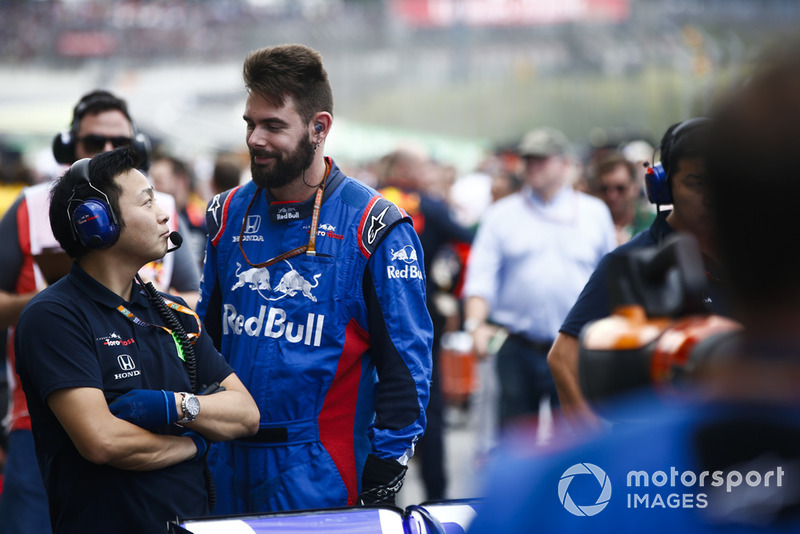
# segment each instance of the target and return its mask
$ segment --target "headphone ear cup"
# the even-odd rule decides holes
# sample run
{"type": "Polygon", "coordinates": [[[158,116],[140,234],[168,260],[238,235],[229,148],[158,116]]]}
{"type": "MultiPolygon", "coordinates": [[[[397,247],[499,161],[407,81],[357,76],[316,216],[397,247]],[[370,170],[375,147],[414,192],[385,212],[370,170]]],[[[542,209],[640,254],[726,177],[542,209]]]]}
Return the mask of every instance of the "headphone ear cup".
{"type": "Polygon", "coordinates": [[[52,150],[54,157],[58,163],[65,164],[72,164],[76,158],[74,137],[70,131],[62,131],[54,137],[52,144],[52,150]]]}
{"type": "Polygon", "coordinates": [[[671,191],[663,165],[659,162],[649,167],[645,175],[645,183],[648,200],[652,203],[661,205],[673,203],[671,191]]]}
{"type": "Polygon", "coordinates": [[[118,239],[120,230],[107,203],[97,198],[90,198],[80,203],[72,213],[71,221],[77,237],[84,246],[94,249],[103,249],[112,246],[118,239]]]}
{"type": "Polygon", "coordinates": [[[140,155],[141,159],[139,166],[139,168],[145,171],[149,169],[149,155],[151,148],[151,143],[149,137],[145,134],[141,132],[136,132],[133,136],[131,142],[131,147],[140,155]]]}

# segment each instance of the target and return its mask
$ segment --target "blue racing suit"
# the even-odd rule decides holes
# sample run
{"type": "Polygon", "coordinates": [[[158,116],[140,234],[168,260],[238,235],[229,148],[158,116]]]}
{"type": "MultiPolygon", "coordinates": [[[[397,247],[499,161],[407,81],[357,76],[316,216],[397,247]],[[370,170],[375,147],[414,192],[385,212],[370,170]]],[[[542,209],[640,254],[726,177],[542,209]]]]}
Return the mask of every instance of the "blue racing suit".
{"type": "Polygon", "coordinates": [[[261,410],[261,427],[256,437],[213,445],[210,460],[218,492],[217,514],[244,513],[354,505],[361,490],[361,473],[368,453],[406,464],[425,428],[431,366],[432,325],[426,306],[422,248],[408,216],[374,190],[344,175],[330,159],[330,166],[316,228],[311,229],[314,198],[298,203],[278,203],[252,182],[213,197],[207,212],[209,233],[198,312],[219,349],[246,385],[261,410]],[[316,232],[316,255],[302,253],[261,268],[255,266],[308,243],[310,230],[316,232]]]}

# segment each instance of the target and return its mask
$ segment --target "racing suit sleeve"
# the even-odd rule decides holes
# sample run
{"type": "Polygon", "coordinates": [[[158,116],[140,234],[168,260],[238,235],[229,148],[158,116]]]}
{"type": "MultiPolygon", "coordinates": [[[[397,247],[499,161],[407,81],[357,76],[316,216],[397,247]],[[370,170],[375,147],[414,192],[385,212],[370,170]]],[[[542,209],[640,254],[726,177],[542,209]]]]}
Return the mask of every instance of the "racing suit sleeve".
{"type": "Polygon", "coordinates": [[[202,275],[200,281],[200,296],[195,310],[202,321],[217,350],[221,349],[221,335],[222,331],[221,316],[221,296],[218,285],[217,249],[213,246],[209,237],[206,243],[206,252],[202,275]]]}
{"type": "Polygon", "coordinates": [[[422,249],[418,237],[408,220],[398,223],[389,231],[370,257],[364,274],[363,289],[369,317],[370,349],[380,382],[376,385],[375,409],[376,415],[370,434],[373,454],[384,459],[394,459],[404,466],[413,454],[414,444],[424,432],[426,421],[425,411],[428,401],[431,371],[431,357],[433,326],[426,305],[426,299],[422,249]]]}

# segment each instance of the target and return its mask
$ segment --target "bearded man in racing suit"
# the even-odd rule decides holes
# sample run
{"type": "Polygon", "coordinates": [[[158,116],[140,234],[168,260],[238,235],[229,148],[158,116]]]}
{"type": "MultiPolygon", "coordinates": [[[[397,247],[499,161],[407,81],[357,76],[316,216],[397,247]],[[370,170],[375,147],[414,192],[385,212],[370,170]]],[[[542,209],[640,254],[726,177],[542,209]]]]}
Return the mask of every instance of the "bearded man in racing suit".
{"type": "Polygon", "coordinates": [[[249,92],[244,112],[253,181],[212,198],[207,215],[209,233],[198,312],[221,352],[243,380],[261,410],[260,431],[250,439],[214,444],[210,459],[218,491],[217,514],[247,513],[394,502],[416,442],[424,431],[431,370],[432,324],[426,306],[422,248],[408,216],[372,189],[347,176],[319,149],[332,125],[332,95],[319,53],[298,44],[256,50],[244,62],[244,80],[249,92]]]}

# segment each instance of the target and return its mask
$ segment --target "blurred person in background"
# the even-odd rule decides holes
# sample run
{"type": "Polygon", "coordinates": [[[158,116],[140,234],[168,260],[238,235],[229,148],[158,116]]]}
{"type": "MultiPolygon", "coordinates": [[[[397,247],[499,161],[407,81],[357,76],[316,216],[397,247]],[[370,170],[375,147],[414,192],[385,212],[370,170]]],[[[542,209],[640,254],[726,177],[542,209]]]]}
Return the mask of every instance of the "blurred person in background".
{"type": "Polygon", "coordinates": [[[645,190],[645,177],[647,166],[651,163],[655,150],[653,146],[647,141],[643,139],[635,139],[622,144],[618,148],[625,158],[633,164],[636,175],[636,180],[640,190],[642,200],[647,201],[645,190]]]}
{"type": "MultiPolygon", "coordinates": [[[[0,144],[0,218],[5,213],[24,188],[33,184],[33,172],[25,165],[20,152],[4,144],[0,144]]],[[[5,369],[7,336],[7,327],[11,324],[16,314],[5,302],[13,298],[11,294],[4,292],[0,292],[0,361],[5,369]]],[[[0,413],[6,413],[8,405],[8,380],[7,373],[1,373],[0,378],[0,413]]],[[[2,432],[0,436],[0,483],[2,479],[2,467],[5,463],[5,452],[7,447],[6,433],[2,432]]]]}
{"type": "Polygon", "coordinates": [[[615,235],[609,210],[599,199],[574,190],[569,182],[573,171],[572,148],[564,133],[546,126],[525,134],[518,151],[525,162],[524,189],[491,205],[482,218],[469,257],[463,294],[466,299],[464,329],[472,334],[476,353],[481,359],[494,352],[499,386],[499,422],[501,430],[515,420],[524,416],[537,415],[545,398],[555,407],[558,403],[555,386],[546,362],[546,357],[562,321],[599,260],[615,246],[615,235]]]}
{"type": "Polygon", "coordinates": [[[426,307],[423,251],[409,217],[375,191],[343,173],[331,158],[324,156],[324,144],[333,124],[333,96],[320,53],[304,45],[284,45],[256,50],[246,57],[242,73],[248,93],[243,116],[251,159],[252,181],[211,199],[207,216],[209,233],[198,312],[221,351],[241,377],[261,409],[261,428],[253,438],[213,444],[210,459],[218,489],[218,514],[394,503],[418,439],[424,433],[430,381],[432,323],[426,307]]]}
{"type": "MultiPolygon", "coordinates": [[[[555,380],[563,414],[575,425],[598,425],[599,421],[587,403],[580,389],[578,377],[578,335],[588,322],[607,316],[610,312],[607,282],[607,271],[610,258],[634,249],[657,245],[673,232],[688,232],[698,240],[703,254],[710,283],[706,302],[717,313],[725,313],[726,307],[723,295],[722,273],[717,261],[711,222],[711,212],[705,184],[706,174],[704,159],[710,122],[707,118],[697,117],[673,124],[665,131],[660,144],[660,163],[664,171],[664,183],[660,184],[661,198],[651,198],[672,205],[671,209],[661,210],[649,228],[615,250],[600,262],[578,297],[560,328],[554,344],[548,355],[548,364],[555,380]]],[[[654,189],[648,195],[655,195],[659,192],[654,189]]]]}
{"type": "Polygon", "coordinates": [[[596,193],[607,205],[611,213],[617,236],[617,244],[622,244],[628,241],[631,237],[648,228],[655,218],[655,212],[643,205],[641,196],[642,186],[638,180],[639,175],[633,163],[628,160],[624,155],[618,152],[610,152],[603,155],[594,165],[592,187],[596,193]]]}
{"type": "Polygon", "coordinates": [[[531,450],[531,438],[523,433],[506,443],[485,489],[485,497],[470,528],[470,534],[527,533],[534,527],[543,532],[592,532],[787,533],[800,531],[800,410],[797,403],[800,378],[800,271],[796,268],[794,244],[797,240],[796,205],[800,190],[796,152],[800,139],[800,47],[795,39],[791,45],[757,58],[745,81],[725,93],[711,117],[705,175],[721,262],[727,267],[732,314],[745,328],[735,343],[717,345],[717,355],[688,370],[691,374],[678,395],[653,397],[652,386],[605,412],[635,422],[550,450],[531,450]]]}
{"type": "Polygon", "coordinates": [[[21,152],[5,145],[0,140],[0,216],[3,215],[17,198],[24,188],[34,184],[34,178],[32,170],[27,166],[23,160],[21,152]]]}
{"type": "Polygon", "coordinates": [[[148,173],[156,190],[173,196],[180,221],[180,225],[185,231],[182,236],[198,261],[198,265],[201,269],[207,234],[205,218],[205,208],[208,200],[201,198],[196,191],[196,180],[191,169],[185,161],[172,156],[160,155],[154,159],[149,168],[148,173]]]}
{"type": "Polygon", "coordinates": [[[456,298],[449,292],[455,288],[458,273],[446,273],[441,281],[432,265],[445,254],[457,254],[454,247],[469,246],[474,235],[454,221],[447,205],[426,193],[425,188],[433,171],[432,164],[419,154],[407,149],[399,149],[380,159],[378,181],[383,186],[379,191],[384,197],[405,211],[411,217],[415,230],[419,237],[424,255],[423,263],[426,275],[426,293],[427,305],[433,324],[432,367],[429,404],[426,411],[427,419],[426,431],[418,443],[416,456],[420,459],[422,477],[428,501],[445,499],[447,485],[445,452],[443,435],[444,427],[444,406],[440,373],[441,340],[449,319],[455,318],[455,324],[460,323],[460,312],[456,298]]]}
{"type": "MultiPolygon", "coordinates": [[[[3,492],[0,496],[0,532],[50,532],[47,502],[35,456],[26,399],[19,384],[18,376],[13,371],[13,328],[23,308],[37,292],[67,274],[71,262],[54,237],[48,220],[49,193],[54,181],[26,188],[0,221],[0,290],[3,294],[0,300],[0,317],[6,318],[5,326],[10,327],[8,353],[11,369],[10,373],[11,395],[7,425],[9,445],[3,492]]],[[[70,129],[55,136],[52,148],[55,159],[64,165],[124,145],[133,146],[147,162],[149,144],[144,136],[135,129],[125,101],[103,89],[86,93],[74,107],[70,129]]],[[[152,281],[160,288],[175,288],[170,292],[180,294],[192,306],[199,295],[199,272],[196,260],[187,247],[182,247],[165,259],[151,262],[142,269],[142,278],[152,281]]],[[[174,215],[174,198],[165,194],[157,194],[161,205],[174,215]]],[[[176,214],[172,219],[172,230],[178,230],[176,214]]]]}
{"type": "Polygon", "coordinates": [[[236,162],[223,158],[218,158],[215,162],[211,179],[211,191],[212,197],[240,185],[243,171],[241,167],[236,162]]]}
{"type": "Polygon", "coordinates": [[[523,183],[519,174],[498,168],[492,175],[491,189],[490,190],[492,202],[493,203],[514,193],[518,192],[522,189],[523,183]]]}

